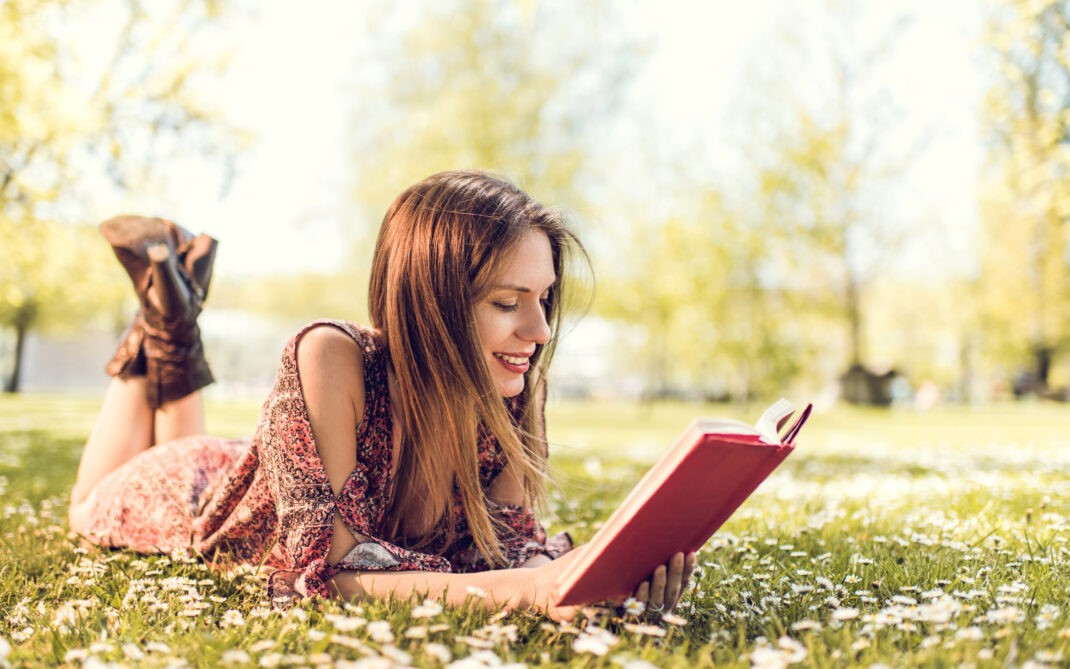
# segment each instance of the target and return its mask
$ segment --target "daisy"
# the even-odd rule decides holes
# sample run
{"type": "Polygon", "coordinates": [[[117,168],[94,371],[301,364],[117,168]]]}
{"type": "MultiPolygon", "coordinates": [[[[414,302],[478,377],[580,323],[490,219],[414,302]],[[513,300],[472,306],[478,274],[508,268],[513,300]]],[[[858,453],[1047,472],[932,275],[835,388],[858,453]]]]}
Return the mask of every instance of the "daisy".
{"type": "Polygon", "coordinates": [[[633,616],[638,616],[643,614],[646,608],[645,603],[632,597],[629,597],[624,601],[623,606],[625,614],[633,616]]]}

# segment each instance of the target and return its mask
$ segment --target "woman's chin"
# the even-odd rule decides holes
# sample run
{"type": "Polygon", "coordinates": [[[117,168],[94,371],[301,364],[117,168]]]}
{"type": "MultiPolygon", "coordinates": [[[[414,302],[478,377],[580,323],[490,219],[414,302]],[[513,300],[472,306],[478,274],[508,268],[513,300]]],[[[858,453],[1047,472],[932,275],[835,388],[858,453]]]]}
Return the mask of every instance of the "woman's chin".
{"type": "Polygon", "coordinates": [[[497,380],[495,385],[503,398],[510,398],[520,394],[524,390],[525,381],[523,376],[520,376],[519,379],[497,380]]]}

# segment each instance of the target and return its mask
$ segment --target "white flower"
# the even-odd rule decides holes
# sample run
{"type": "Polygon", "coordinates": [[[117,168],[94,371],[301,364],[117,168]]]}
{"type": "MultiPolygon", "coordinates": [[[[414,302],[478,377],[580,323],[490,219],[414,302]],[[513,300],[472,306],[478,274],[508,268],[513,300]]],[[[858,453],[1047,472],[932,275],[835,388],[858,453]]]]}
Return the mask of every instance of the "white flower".
{"type": "Polygon", "coordinates": [[[308,613],[304,610],[300,608],[295,608],[290,609],[289,615],[294,618],[301,622],[306,622],[308,619],[308,613]]]}
{"type": "Polygon", "coordinates": [[[962,605],[955,599],[947,596],[943,596],[932,600],[929,604],[921,605],[918,609],[917,616],[919,620],[937,624],[948,623],[951,619],[962,611],[962,605]]]}
{"type": "Polygon", "coordinates": [[[657,637],[662,637],[666,636],[666,631],[661,627],[654,625],[646,624],[624,623],[623,626],[626,631],[636,634],[657,637]]]}
{"type": "Polygon", "coordinates": [[[163,643],[159,642],[152,641],[145,644],[145,649],[150,652],[156,652],[160,653],[169,654],[171,650],[169,646],[163,643]]]}
{"type": "Polygon", "coordinates": [[[1061,614],[1059,608],[1051,604],[1045,604],[1035,618],[1037,624],[1037,628],[1041,630],[1049,628],[1057,617],[1061,614]]]}
{"type": "Polygon", "coordinates": [[[819,622],[808,620],[801,620],[791,624],[791,630],[796,631],[820,630],[822,626],[819,622]]]}
{"type": "Polygon", "coordinates": [[[273,667],[277,666],[283,661],[283,655],[277,652],[271,652],[260,657],[258,664],[263,667],[273,667]]]}
{"type": "Polygon", "coordinates": [[[425,599],[422,605],[418,605],[412,609],[412,617],[417,618],[430,618],[439,615],[443,610],[442,604],[430,599],[425,599]]]}
{"type": "Polygon", "coordinates": [[[969,626],[969,627],[958,629],[955,634],[956,639],[973,641],[977,641],[984,638],[984,632],[980,627],[974,626],[969,626]]]}
{"type": "Polygon", "coordinates": [[[221,624],[226,627],[239,627],[245,625],[245,620],[241,612],[234,609],[229,609],[222,615],[221,624]]]}
{"type": "Polygon", "coordinates": [[[835,621],[844,621],[857,618],[859,614],[859,610],[857,608],[849,607],[842,607],[833,610],[830,617],[835,621]]]}
{"type": "Polygon", "coordinates": [[[125,643],[121,648],[124,655],[131,660],[139,660],[144,659],[145,655],[143,651],[136,645],[132,643],[125,643]]]}
{"type": "Polygon", "coordinates": [[[601,628],[590,626],[583,632],[581,632],[573,642],[573,650],[578,653],[589,652],[599,656],[605,655],[611,647],[618,642],[617,637],[611,633],[601,628]]]}
{"type": "Polygon", "coordinates": [[[388,621],[373,621],[367,624],[367,631],[371,639],[380,643],[388,643],[394,641],[394,635],[388,621]]]}
{"type": "Polygon", "coordinates": [[[269,649],[274,647],[277,641],[269,639],[265,639],[260,641],[253,644],[250,648],[253,652],[261,652],[269,649]]]}
{"type": "Polygon", "coordinates": [[[786,654],[768,646],[761,646],[754,649],[749,657],[752,669],[784,669],[789,663],[786,654]]]}
{"type": "Polygon", "coordinates": [[[388,658],[401,665],[410,665],[412,662],[412,656],[408,653],[391,644],[385,644],[379,649],[383,656],[388,658]]]}
{"type": "Polygon", "coordinates": [[[787,636],[782,636],[777,640],[777,645],[786,655],[789,663],[795,663],[803,661],[807,656],[807,649],[798,641],[787,636]]]}
{"type": "Polygon", "coordinates": [[[646,608],[645,603],[637,600],[631,596],[624,601],[623,606],[624,610],[627,615],[638,616],[643,614],[646,608]]]}
{"type": "Polygon", "coordinates": [[[989,610],[986,614],[986,618],[988,622],[997,623],[1021,622],[1024,618],[1024,611],[1012,606],[1002,608],[989,610]]]}
{"type": "Polygon", "coordinates": [[[678,626],[683,626],[687,624],[687,620],[681,616],[671,613],[666,613],[662,616],[662,620],[667,623],[678,626]]]}
{"type": "Polygon", "coordinates": [[[629,658],[621,653],[613,657],[613,662],[620,665],[621,669],[658,669],[657,666],[645,660],[636,658],[629,658]]]}
{"type": "Polygon", "coordinates": [[[307,633],[308,637],[311,641],[319,641],[326,638],[326,633],[320,630],[313,629],[309,629],[307,633]]]}
{"type": "Polygon", "coordinates": [[[352,617],[336,614],[327,614],[323,617],[331,623],[338,632],[347,632],[354,631],[364,626],[367,622],[364,618],[352,617]]]}
{"type": "Polygon", "coordinates": [[[1039,662],[1050,664],[1061,662],[1064,656],[1058,651],[1040,650],[1035,654],[1034,659],[1039,662]]]}
{"type": "Polygon", "coordinates": [[[30,639],[34,633],[34,627],[27,626],[22,629],[11,633],[11,639],[17,643],[22,643],[30,639]]]}
{"type": "Polygon", "coordinates": [[[251,659],[247,652],[241,650],[235,649],[226,651],[222,654],[221,661],[226,664],[248,664],[251,659]]]}
{"type": "Polygon", "coordinates": [[[64,662],[69,663],[77,661],[83,661],[88,655],[88,651],[84,649],[69,649],[64,656],[64,662]]]}
{"type": "Polygon", "coordinates": [[[470,595],[482,598],[486,597],[487,595],[486,591],[476,586],[470,585],[466,587],[466,592],[470,595]]]}
{"type": "Polygon", "coordinates": [[[429,657],[440,662],[445,663],[449,662],[452,658],[452,654],[446,646],[440,643],[434,642],[430,642],[423,646],[424,653],[429,657]]]}
{"type": "Polygon", "coordinates": [[[489,650],[477,650],[469,655],[467,659],[480,663],[483,666],[499,667],[503,664],[501,658],[493,652],[489,650]]]}
{"type": "Polygon", "coordinates": [[[12,648],[10,644],[7,640],[0,636],[0,661],[4,661],[10,653],[12,648]]]}

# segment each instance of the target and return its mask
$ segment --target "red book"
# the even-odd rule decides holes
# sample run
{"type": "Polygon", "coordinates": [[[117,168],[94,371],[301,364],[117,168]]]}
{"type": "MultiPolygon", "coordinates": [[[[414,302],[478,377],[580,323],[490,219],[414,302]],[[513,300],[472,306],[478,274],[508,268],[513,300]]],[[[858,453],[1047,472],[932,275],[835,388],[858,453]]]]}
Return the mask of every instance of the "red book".
{"type": "Polygon", "coordinates": [[[639,583],[648,579],[658,565],[666,564],[675,553],[697,551],[794,448],[794,438],[809,416],[813,405],[808,405],[793,425],[780,436],[779,431],[794,411],[789,403],[782,399],[768,409],[755,427],[733,420],[696,419],[657,464],[645,475],[587,545],[581,547],[582,554],[561,576],[558,605],[575,605],[628,597],[639,583]]]}

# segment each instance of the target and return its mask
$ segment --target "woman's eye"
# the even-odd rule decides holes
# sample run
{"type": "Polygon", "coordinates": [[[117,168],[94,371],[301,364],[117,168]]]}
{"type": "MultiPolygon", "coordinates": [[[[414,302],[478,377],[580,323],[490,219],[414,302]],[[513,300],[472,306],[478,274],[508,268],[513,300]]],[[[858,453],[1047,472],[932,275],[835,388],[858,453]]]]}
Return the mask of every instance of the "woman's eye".
{"type": "Polygon", "coordinates": [[[519,304],[517,303],[511,303],[495,302],[494,305],[495,306],[502,311],[508,312],[517,311],[519,304]]]}

